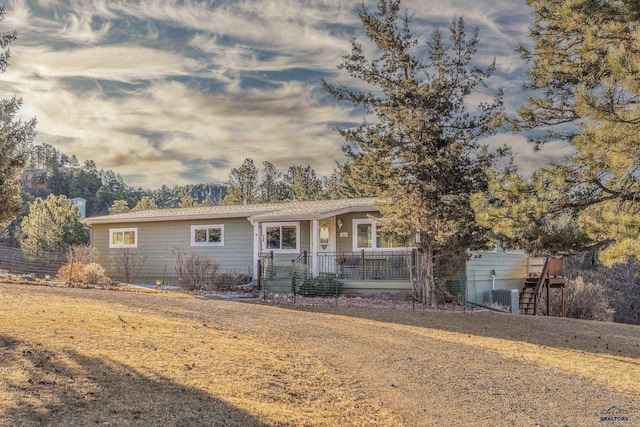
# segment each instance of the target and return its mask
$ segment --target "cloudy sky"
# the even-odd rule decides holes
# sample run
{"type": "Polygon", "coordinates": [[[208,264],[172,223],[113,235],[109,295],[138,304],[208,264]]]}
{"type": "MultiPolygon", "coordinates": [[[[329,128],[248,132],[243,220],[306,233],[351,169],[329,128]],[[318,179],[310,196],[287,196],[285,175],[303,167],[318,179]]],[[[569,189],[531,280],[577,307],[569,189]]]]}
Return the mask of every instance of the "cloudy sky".
{"type": "MultiPolygon", "coordinates": [[[[335,127],[360,123],[363,114],[333,100],[320,86],[320,76],[335,84],[354,84],[335,67],[349,50],[351,36],[365,41],[357,12],[362,0],[149,0],[127,1],[103,0],[5,0],[6,18],[0,25],[0,30],[18,30],[18,40],[11,45],[12,61],[8,71],[0,76],[0,97],[17,95],[23,98],[22,117],[38,119],[36,143],[48,143],[81,160],[94,159],[99,167],[120,173],[128,184],[148,188],[178,184],[226,181],[230,168],[239,166],[246,157],[251,157],[259,168],[266,159],[284,171],[289,165],[312,165],[320,175],[329,175],[337,160],[342,161],[342,140],[335,127]]],[[[412,30],[417,38],[426,42],[435,28],[445,29],[454,16],[462,14],[468,27],[479,27],[481,44],[476,60],[483,66],[496,57],[497,70],[489,85],[504,88],[508,110],[515,111],[527,97],[520,89],[525,78],[526,66],[514,51],[518,41],[525,41],[532,13],[524,0],[403,0],[403,5],[413,15],[412,30]]],[[[540,161],[520,136],[503,134],[493,138],[491,142],[512,144],[522,170],[540,161]]],[[[364,0],[373,9],[377,0],[364,0]]]]}

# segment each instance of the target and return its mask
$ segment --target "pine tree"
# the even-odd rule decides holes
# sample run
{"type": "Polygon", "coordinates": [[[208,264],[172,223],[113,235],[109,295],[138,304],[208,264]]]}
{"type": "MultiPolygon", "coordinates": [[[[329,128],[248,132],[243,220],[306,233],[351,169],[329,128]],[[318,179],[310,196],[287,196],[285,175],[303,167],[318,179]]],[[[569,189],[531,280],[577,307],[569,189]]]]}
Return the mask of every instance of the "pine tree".
{"type": "Polygon", "coordinates": [[[230,171],[229,180],[225,183],[227,187],[227,194],[221,203],[226,205],[257,203],[258,185],[258,171],[252,159],[246,158],[239,168],[234,168],[230,171]]]}
{"type": "Polygon", "coordinates": [[[600,0],[528,0],[534,11],[534,23],[530,29],[531,47],[520,45],[521,56],[531,62],[528,104],[520,111],[520,119],[516,124],[516,130],[535,130],[530,140],[538,147],[549,141],[560,140],[570,145],[574,151],[566,159],[544,165],[529,180],[512,171],[506,174],[495,174],[489,196],[478,200],[479,219],[491,225],[509,241],[516,242],[542,252],[565,253],[602,248],[601,258],[610,263],[640,258],[640,83],[640,20],[640,2],[600,0]]]}
{"type": "Polygon", "coordinates": [[[486,229],[477,224],[470,203],[471,194],[486,189],[486,171],[504,152],[492,153],[478,141],[493,132],[503,120],[501,94],[499,90],[492,102],[480,104],[476,112],[467,111],[468,97],[479,87],[483,86],[494,70],[493,63],[483,70],[471,63],[479,40],[477,30],[468,38],[462,17],[453,19],[449,31],[450,46],[446,44],[443,34],[437,29],[428,45],[427,61],[423,63],[417,58],[422,48],[410,32],[408,15],[399,18],[400,0],[379,0],[376,12],[370,12],[363,6],[359,14],[367,36],[380,55],[369,59],[369,49],[353,39],[351,54],[345,56],[339,68],[371,87],[370,91],[354,90],[324,82],[325,88],[338,99],[366,109],[376,120],[365,120],[359,127],[339,130],[346,140],[344,150],[349,160],[347,169],[353,185],[365,194],[376,194],[380,199],[379,207],[383,216],[379,223],[383,230],[406,241],[417,234],[422,261],[417,290],[422,303],[432,303],[435,284],[434,261],[439,257],[486,245],[486,229]]]}
{"type": "Polygon", "coordinates": [[[186,190],[182,189],[179,194],[180,194],[180,201],[178,207],[181,208],[188,208],[196,206],[196,203],[194,199],[186,190]]]}
{"type": "MultiPolygon", "coordinates": [[[[133,209],[130,209],[127,201],[125,200],[115,200],[111,205],[108,210],[108,215],[113,215],[125,213],[126,213],[133,209]]],[[[132,210],[136,210],[135,208],[132,210]]],[[[141,210],[143,209],[138,209],[141,210]]]]}
{"type": "Polygon", "coordinates": [[[323,185],[323,181],[317,177],[315,170],[309,165],[306,166],[298,165],[289,167],[288,171],[284,176],[284,181],[288,187],[290,198],[299,201],[318,200],[324,198],[323,185]]]}
{"type": "Polygon", "coordinates": [[[271,203],[284,201],[288,199],[288,190],[287,186],[282,179],[282,174],[271,162],[265,161],[263,164],[263,168],[260,175],[259,192],[259,199],[261,203],[271,203]]]}
{"type": "Polygon", "coordinates": [[[63,253],[72,245],[81,244],[86,244],[88,240],[88,231],[81,221],[78,207],[64,195],[58,196],[51,195],[44,200],[38,197],[31,206],[29,214],[21,222],[22,231],[26,234],[26,238],[21,242],[22,249],[30,256],[35,258],[46,252],[63,253]]]}
{"type": "MultiPolygon", "coordinates": [[[[137,211],[152,210],[157,209],[157,206],[153,199],[148,196],[143,196],[137,204],[131,210],[131,212],[137,211]]],[[[111,208],[109,212],[111,215],[111,208]]]]}
{"type": "MultiPolygon", "coordinates": [[[[15,98],[0,100],[0,228],[6,227],[15,217],[21,207],[20,188],[18,182],[20,175],[29,162],[29,154],[28,150],[35,136],[36,121],[33,119],[25,123],[14,119],[22,103],[21,99],[15,98]]],[[[10,53],[8,46],[16,39],[17,35],[15,31],[0,33],[0,72],[4,72],[9,65],[10,53]]],[[[0,6],[0,21],[4,19],[4,8],[0,6]]]]}

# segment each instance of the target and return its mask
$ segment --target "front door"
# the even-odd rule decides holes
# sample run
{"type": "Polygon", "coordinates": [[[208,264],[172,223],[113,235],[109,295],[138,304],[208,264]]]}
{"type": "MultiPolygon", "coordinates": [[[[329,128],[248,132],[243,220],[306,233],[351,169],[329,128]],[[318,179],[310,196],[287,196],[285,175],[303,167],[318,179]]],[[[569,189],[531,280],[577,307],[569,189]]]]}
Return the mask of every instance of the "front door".
{"type": "Polygon", "coordinates": [[[316,248],[318,256],[318,269],[319,273],[335,273],[336,256],[335,251],[336,240],[335,231],[335,217],[319,220],[318,225],[318,247],[316,248]]]}

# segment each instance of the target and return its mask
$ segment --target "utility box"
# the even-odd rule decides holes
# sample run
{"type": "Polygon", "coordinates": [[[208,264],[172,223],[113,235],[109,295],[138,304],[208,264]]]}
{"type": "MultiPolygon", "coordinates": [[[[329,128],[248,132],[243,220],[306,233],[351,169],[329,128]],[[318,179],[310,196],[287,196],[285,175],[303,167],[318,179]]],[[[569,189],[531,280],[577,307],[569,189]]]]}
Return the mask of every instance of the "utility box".
{"type": "Polygon", "coordinates": [[[510,307],[510,313],[515,314],[520,314],[519,301],[519,289],[498,289],[492,291],[492,301],[501,304],[501,305],[510,307]]]}

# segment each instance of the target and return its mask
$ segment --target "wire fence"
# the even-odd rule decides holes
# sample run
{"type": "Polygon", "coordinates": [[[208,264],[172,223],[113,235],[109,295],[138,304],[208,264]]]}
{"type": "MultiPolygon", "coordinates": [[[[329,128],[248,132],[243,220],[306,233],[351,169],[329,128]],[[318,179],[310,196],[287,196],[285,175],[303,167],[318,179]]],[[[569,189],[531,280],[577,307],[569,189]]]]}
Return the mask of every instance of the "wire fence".
{"type": "Polygon", "coordinates": [[[284,296],[291,297],[295,304],[298,297],[318,298],[316,297],[338,299],[342,290],[342,284],[335,274],[324,274],[314,277],[309,270],[306,265],[299,264],[295,265],[275,265],[272,263],[264,263],[262,269],[261,294],[263,298],[281,297],[284,296]]]}
{"type": "MultiPolygon", "coordinates": [[[[381,300],[370,304],[376,304],[380,303],[384,306],[402,307],[415,309],[421,300],[420,293],[415,284],[413,290],[409,292],[409,298],[398,298],[408,292],[399,292],[394,297],[387,292],[386,298],[376,297],[376,292],[368,292],[365,287],[361,292],[362,297],[356,298],[348,292],[349,296],[343,292],[343,277],[338,273],[324,273],[314,276],[307,264],[285,263],[280,264],[267,257],[260,262],[260,296],[266,300],[287,301],[296,305],[352,305],[359,300],[381,300]]],[[[458,275],[457,280],[448,280],[436,286],[433,293],[433,305],[458,310],[466,310],[466,302],[468,298],[468,289],[464,275],[458,275]]]]}
{"type": "Polygon", "coordinates": [[[67,263],[67,259],[66,254],[43,252],[39,253],[37,257],[30,256],[23,251],[18,247],[12,246],[5,243],[0,243],[0,270],[3,270],[10,274],[19,275],[28,275],[34,277],[43,278],[47,276],[55,277],[59,269],[67,263]]]}

